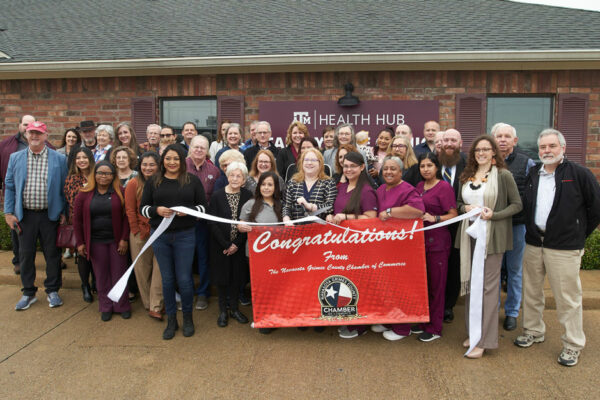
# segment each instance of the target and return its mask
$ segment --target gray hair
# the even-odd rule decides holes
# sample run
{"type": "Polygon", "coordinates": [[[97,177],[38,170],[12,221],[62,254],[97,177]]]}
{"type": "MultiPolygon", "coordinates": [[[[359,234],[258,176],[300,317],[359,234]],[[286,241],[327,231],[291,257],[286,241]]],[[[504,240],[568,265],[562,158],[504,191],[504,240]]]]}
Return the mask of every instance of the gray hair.
{"type": "Polygon", "coordinates": [[[392,155],[387,155],[383,160],[382,164],[382,168],[386,161],[392,161],[398,164],[399,167],[401,171],[404,169],[404,164],[400,157],[392,155]]]}
{"type": "MultiPolygon", "coordinates": [[[[209,148],[209,142],[207,138],[205,136],[201,135],[195,135],[190,142],[187,158],[191,157],[191,150],[195,143],[195,142],[200,141],[204,141],[207,151],[209,148]]],[[[209,157],[209,153],[207,152],[206,158],[208,159],[209,157]]]]}
{"type": "Polygon", "coordinates": [[[158,128],[159,132],[160,130],[161,132],[162,128],[160,125],[156,124],[150,124],[147,126],[146,133],[148,133],[149,129],[152,128],[158,128]]]}
{"type": "MultiPolygon", "coordinates": [[[[256,128],[257,130],[259,125],[263,125],[267,126],[268,130],[268,131],[272,133],[272,131],[271,124],[269,122],[265,121],[260,121],[256,124],[256,128]]],[[[240,131],[241,133],[241,129],[240,127],[240,131]]]]}
{"type": "Polygon", "coordinates": [[[112,142],[113,141],[115,140],[115,136],[113,127],[110,125],[104,124],[98,126],[95,131],[95,135],[97,136],[100,132],[107,132],[110,138],[112,142]]]}
{"type": "Polygon", "coordinates": [[[236,123],[230,123],[230,124],[225,133],[226,136],[231,128],[237,128],[239,133],[243,136],[243,134],[242,129],[240,124],[236,123]]]}
{"type": "Polygon", "coordinates": [[[245,160],[243,155],[240,151],[232,149],[229,149],[222,153],[219,158],[215,162],[219,161],[219,165],[220,164],[227,162],[238,162],[245,163],[245,160]]]}
{"type": "Polygon", "coordinates": [[[248,170],[245,164],[241,162],[237,161],[232,161],[228,166],[226,172],[226,177],[228,178],[231,173],[236,170],[240,170],[243,174],[244,180],[246,180],[248,176],[248,170]]]}
{"type": "Polygon", "coordinates": [[[349,127],[351,131],[351,144],[355,146],[356,146],[356,140],[355,131],[353,125],[349,123],[344,123],[339,125],[335,128],[334,135],[334,147],[337,148],[340,146],[338,138],[338,136],[340,129],[347,127],[349,127]]]}
{"type": "Polygon", "coordinates": [[[545,129],[540,133],[538,137],[537,142],[538,148],[542,137],[554,135],[558,137],[559,143],[561,147],[565,147],[566,145],[566,141],[562,133],[559,131],[555,129],[551,128],[546,128],[548,129],[545,129]]]}
{"type": "Polygon", "coordinates": [[[490,135],[495,137],[497,131],[501,129],[502,128],[508,128],[510,131],[513,138],[517,138],[517,133],[515,128],[511,125],[501,122],[500,122],[493,125],[490,132],[490,135]]]}

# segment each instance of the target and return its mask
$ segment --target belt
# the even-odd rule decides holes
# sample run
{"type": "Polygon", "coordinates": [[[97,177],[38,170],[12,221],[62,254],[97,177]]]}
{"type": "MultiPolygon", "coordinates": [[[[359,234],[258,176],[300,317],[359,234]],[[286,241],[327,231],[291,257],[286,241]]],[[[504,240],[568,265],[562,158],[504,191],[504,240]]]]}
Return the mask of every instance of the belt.
{"type": "Polygon", "coordinates": [[[46,209],[38,209],[40,210],[34,209],[30,209],[24,208],[25,211],[34,212],[39,213],[46,212],[48,211],[47,207],[46,209]]]}

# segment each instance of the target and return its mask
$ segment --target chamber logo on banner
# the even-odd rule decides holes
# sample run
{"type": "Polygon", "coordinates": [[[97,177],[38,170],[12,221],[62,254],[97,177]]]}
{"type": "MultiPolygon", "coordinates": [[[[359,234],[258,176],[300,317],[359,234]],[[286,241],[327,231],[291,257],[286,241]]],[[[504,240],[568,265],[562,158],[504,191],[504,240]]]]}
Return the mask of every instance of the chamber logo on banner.
{"type": "Polygon", "coordinates": [[[346,277],[339,275],[334,275],[325,279],[321,284],[319,288],[318,295],[321,306],[321,315],[325,318],[354,318],[358,317],[357,306],[359,295],[355,284],[346,277]]]}

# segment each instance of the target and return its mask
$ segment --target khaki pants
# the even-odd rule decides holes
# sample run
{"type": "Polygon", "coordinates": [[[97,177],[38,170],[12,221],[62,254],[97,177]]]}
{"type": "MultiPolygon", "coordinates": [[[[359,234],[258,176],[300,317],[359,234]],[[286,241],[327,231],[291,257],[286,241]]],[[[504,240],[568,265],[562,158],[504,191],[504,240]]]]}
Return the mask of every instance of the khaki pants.
{"type": "MultiPolygon", "coordinates": [[[[141,298],[145,308],[152,311],[161,312],[163,305],[162,280],[159,267],[153,252],[152,247],[149,247],[143,254],[135,265],[134,270],[141,298]]],[[[146,242],[140,238],[139,234],[130,234],[131,259],[135,259],[146,242]]]]}
{"type": "Polygon", "coordinates": [[[545,305],[543,289],[545,275],[547,275],[556,303],[558,320],[565,330],[561,338],[564,347],[574,350],[581,350],[585,345],[585,336],[583,331],[582,314],[582,290],[579,272],[583,250],[555,250],[541,247],[537,247],[527,244],[525,250],[523,261],[523,324],[525,333],[535,336],[545,335],[545,325],[542,318],[545,305]]]}

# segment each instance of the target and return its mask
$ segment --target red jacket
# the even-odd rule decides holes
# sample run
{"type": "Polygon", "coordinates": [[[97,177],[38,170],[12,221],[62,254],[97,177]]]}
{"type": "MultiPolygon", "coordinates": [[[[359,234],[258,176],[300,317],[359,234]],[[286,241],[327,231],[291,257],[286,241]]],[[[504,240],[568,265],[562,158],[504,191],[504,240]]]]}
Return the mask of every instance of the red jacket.
{"type": "MultiPolygon", "coordinates": [[[[76,239],[76,245],[86,244],[87,256],[89,260],[91,236],[91,215],[89,211],[91,201],[95,191],[81,192],[76,196],[74,204],[73,226],[76,239]]],[[[129,233],[129,224],[119,197],[116,195],[111,196],[112,210],[113,232],[116,244],[121,240],[128,241],[129,233]]],[[[121,191],[123,194],[123,187],[121,191]]]]}

